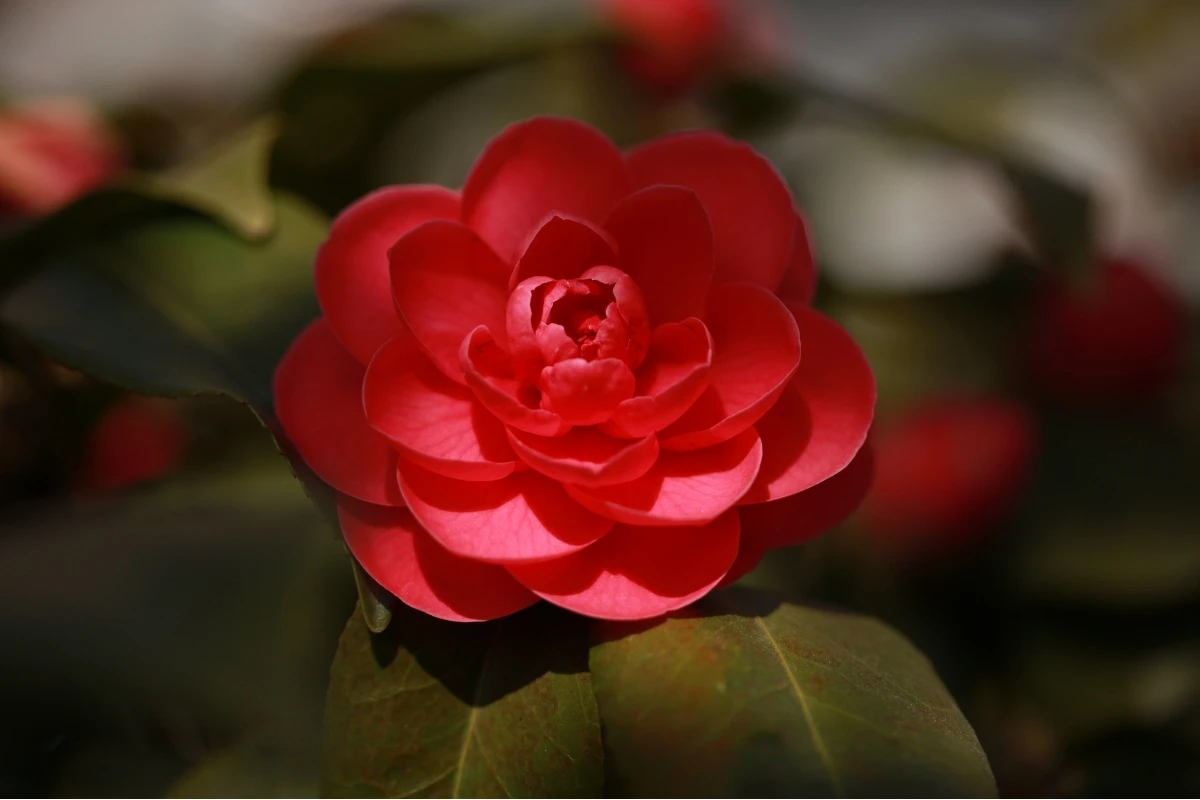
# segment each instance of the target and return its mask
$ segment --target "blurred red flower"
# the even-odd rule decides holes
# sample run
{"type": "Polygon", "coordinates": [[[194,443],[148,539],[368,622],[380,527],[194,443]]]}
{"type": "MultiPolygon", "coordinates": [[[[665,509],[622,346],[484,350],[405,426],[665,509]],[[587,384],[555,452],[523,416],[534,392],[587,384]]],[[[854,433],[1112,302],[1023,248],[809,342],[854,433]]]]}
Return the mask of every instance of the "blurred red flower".
{"type": "Polygon", "coordinates": [[[750,147],[710,132],[660,138],[623,155],[602,133],[571,120],[539,118],[507,128],[486,147],[460,193],[434,186],[387,187],[356,202],[338,217],[315,262],[315,284],[324,315],[301,334],[276,370],[275,401],[280,421],[303,459],[337,491],[345,541],[365,570],[403,602],[450,620],[481,620],[509,614],[541,598],[582,614],[611,619],[648,618],[688,605],[763,552],[819,533],[829,514],[797,518],[787,531],[762,532],[745,524],[741,509],[811,496],[846,514],[860,498],[822,490],[859,452],[873,416],[875,389],[869,366],[848,333],[809,306],[815,271],[803,225],[780,175],[750,147]],[[774,293],[789,272],[790,297],[774,293]]]}
{"type": "Polygon", "coordinates": [[[1048,280],[1035,299],[1027,342],[1026,359],[1030,378],[1041,392],[1060,401],[1077,405],[1120,405],[1150,400],[1161,394],[1181,367],[1186,341],[1186,310],[1182,302],[1152,274],[1127,259],[1102,262],[1093,278],[1093,284],[1075,287],[1062,280],[1048,280]]]}
{"type": "Polygon", "coordinates": [[[780,59],[786,45],[772,6],[762,0],[600,0],[601,9],[608,22],[628,40],[622,55],[625,68],[651,91],[673,94],[688,89],[708,74],[724,70],[759,69],[780,59]]]}
{"type": "Polygon", "coordinates": [[[77,488],[87,492],[114,490],[161,477],[179,465],[187,448],[188,437],[185,425],[170,402],[136,395],[130,395],[117,400],[101,416],[89,434],[77,480],[77,488]]]}
{"type": "Polygon", "coordinates": [[[65,101],[12,107],[0,111],[0,210],[21,216],[36,216],[49,213],[109,179],[120,169],[121,159],[115,142],[98,118],[84,105],[65,101]]]}
{"type": "Polygon", "coordinates": [[[952,550],[982,537],[1011,510],[1027,477],[1034,449],[1034,424],[1025,408],[1016,401],[992,397],[937,397],[926,400],[899,416],[873,437],[875,480],[862,507],[861,518],[866,533],[885,543],[889,549],[908,552],[952,550]]]}

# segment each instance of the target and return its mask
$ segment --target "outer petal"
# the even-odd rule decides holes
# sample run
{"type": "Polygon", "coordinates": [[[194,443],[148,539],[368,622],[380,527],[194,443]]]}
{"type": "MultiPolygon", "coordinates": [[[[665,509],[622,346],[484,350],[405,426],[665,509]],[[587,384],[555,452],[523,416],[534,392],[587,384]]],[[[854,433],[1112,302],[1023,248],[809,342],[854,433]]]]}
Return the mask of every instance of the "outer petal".
{"type": "Polygon", "coordinates": [[[796,371],[800,361],[800,333],[793,316],[784,304],[760,286],[742,283],[716,285],[711,293],[707,323],[716,345],[708,388],[680,419],[661,432],[660,443],[665,449],[686,450],[704,447],[727,439],[754,424],[770,409],[796,371]]]}
{"type": "Polygon", "coordinates": [[[480,404],[470,390],[453,382],[437,370],[408,334],[393,340],[380,349],[368,367],[362,391],[363,405],[367,419],[374,428],[398,446],[408,459],[430,470],[449,477],[477,481],[495,480],[511,474],[520,464],[508,443],[504,426],[480,404]]]}
{"type": "Polygon", "coordinates": [[[536,602],[537,598],[501,567],[460,558],[446,551],[430,538],[407,509],[382,507],[340,497],[338,503],[339,521],[347,547],[370,576],[405,604],[441,619],[464,622],[490,620],[511,614],[536,602]]]}
{"type": "Polygon", "coordinates": [[[817,274],[816,263],[807,227],[801,215],[797,213],[794,239],[788,266],[777,291],[778,296],[785,300],[810,305],[816,292],[817,274]]]}
{"type": "Polygon", "coordinates": [[[367,364],[378,348],[401,332],[402,323],[392,300],[387,252],[403,235],[432,219],[459,219],[459,193],[436,186],[392,186],[369,194],[342,211],[333,222],[328,239],[318,251],[315,263],[315,288],[323,312],[339,341],[363,364],[367,364]]]}
{"type": "Polygon", "coordinates": [[[773,500],[806,490],[843,470],[865,442],[873,419],[876,396],[875,380],[867,360],[849,334],[829,318],[807,306],[794,305],[789,308],[796,318],[804,345],[804,355],[799,369],[774,406],[755,426],[764,442],[763,463],[755,484],[743,499],[742,503],[757,503],[773,500]]]}
{"type": "Polygon", "coordinates": [[[571,426],[555,413],[526,404],[521,398],[521,385],[514,374],[508,357],[495,342],[488,328],[481,326],[473,331],[464,339],[460,352],[460,362],[468,385],[485,408],[511,427],[541,436],[558,436],[570,430],[571,426]]]}
{"type": "Polygon", "coordinates": [[[554,213],[542,223],[518,260],[510,279],[511,288],[527,278],[541,276],[558,279],[575,278],[591,267],[599,265],[619,266],[618,248],[610,236],[597,226],[585,220],[554,213]]]}
{"type": "Polygon", "coordinates": [[[627,365],[614,357],[589,362],[581,358],[571,358],[547,367],[542,371],[539,387],[543,393],[541,402],[544,409],[557,414],[572,425],[596,425],[609,419],[619,404],[633,396],[636,384],[635,378],[627,365]]]}
{"type": "Polygon", "coordinates": [[[607,533],[613,525],[612,521],[591,513],[570,499],[558,483],[532,471],[520,472],[494,482],[463,482],[437,475],[401,458],[400,463],[400,482],[405,498],[417,519],[442,546],[453,553],[474,560],[497,563],[531,562],[557,558],[580,549],[607,533]]]}
{"type": "Polygon", "coordinates": [[[752,281],[773,291],[779,284],[792,253],[795,219],[792,197],[785,183],[770,163],[748,146],[713,132],[690,132],[655,140],[632,151],[627,160],[635,185],[641,187],[667,184],[689,187],[699,195],[711,219],[716,249],[716,281],[752,281]]]}
{"type": "Polygon", "coordinates": [[[512,447],[525,463],[545,475],[555,480],[587,486],[600,486],[628,482],[644,475],[653,465],[659,454],[659,447],[653,434],[637,440],[617,439],[607,436],[593,428],[574,428],[565,435],[553,438],[541,437],[510,429],[509,436],[512,447]]]}
{"type": "Polygon", "coordinates": [[[486,325],[503,337],[509,270],[477,235],[461,223],[446,221],[427,222],[400,239],[389,252],[392,290],[402,317],[433,361],[447,376],[460,383],[465,382],[459,360],[459,349],[465,336],[477,326],[486,325]]]}
{"type": "Polygon", "coordinates": [[[738,552],[736,558],[724,577],[717,585],[717,589],[725,588],[735,583],[743,577],[753,571],[758,566],[767,551],[760,539],[752,535],[744,535],[740,538],[738,552]]]}
{"type": "Polygon", "coordinates": [[[743,540],[747,547],[756,547],[763,551],[798,544],[833,528],[856,510],[866,496],[874,475],[874,458],[871,446],[863,447],[846,468],[836,475],[808,490],[771,502],[739,507],[743,523],[743,540]]]}
{"type": "Polygon", "coordinates": [[[341,492],[361,500],[384,505],[404,505],[395,476],[397,456],[386,440],[369,426],[364,415],[362,403],[363,367],[338,343],[327,321],[322,318],[309,325],[290,347],[277,368],[274,377],[275,411],[286,433],[303,459],[319,477],[341,492]]]}
{"type": "Polygon", "coordinates": [[[629,196],[613,212],[605,226],[620,248],[624,270],[641,287],[652,324],[682,320],[691,317],[702,317],[713,274],[714,255],[712,230],[705,209],[695,192],[676,186],[653,186],[629,196]]]}
{"type": "Polygon", "coordinates": [[[738,501],[754,481],[762,457],[762,444],[752,428],[728,441],[703,450],[685,453],[663,452],[653,467],[642,477],[627,483],[602,487],[588,487],[566,484],[567,492],[584,506],[600,514],[630,525],[660,526],[705,524],[719,516],[738,501]]]}
{"type": "Polygon", "coordinates": [[[690,318],[680,323],[664,323],[653,332],[648,356],[636,375],[637,381],[634,397],[619,404],[611,419],[603,427],[605,432],[618,436],[633,438],[641,437],[664,428],[682,416],[705,390],[713,358],[714,343],[706,326],[699,319],[690,318]]]}
{"type": "Polygon", "coordinates": [[[509,570],[519,581],[541,597],[557,605],[586,616],[616,620],[631,620],[652,618],[687,605],[708,593],[726,573],[737,555],[739,530],[738,511],[731,509],[704,526],[656,528],[652,529],[621,525],[595,544],[579,552],[558,560],[538,564],[510,566],[509,570]]]}
{"type": "Polygon", "coordinates": [[[538,224],[550,214],[557,212],[594,222],[602,222],[618,201],[630,192],[629,176],[620,152],[605,135],[585,124],[567,119],[540,117],[508,127],[489,143],[469,174],[462,193],[462,219],[482,236],[507,264],[513,264],[538,224]]]}

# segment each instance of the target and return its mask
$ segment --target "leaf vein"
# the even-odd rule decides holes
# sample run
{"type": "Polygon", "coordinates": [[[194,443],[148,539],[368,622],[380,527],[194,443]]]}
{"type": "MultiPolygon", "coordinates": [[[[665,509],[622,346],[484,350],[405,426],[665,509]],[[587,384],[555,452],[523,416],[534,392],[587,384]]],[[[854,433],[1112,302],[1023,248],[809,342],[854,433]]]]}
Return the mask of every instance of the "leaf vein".
{"type": "Polygon", "coordinates": [[[830,753],[817,727],[804,693],[781,648],[762,618],[754,619],[773,649],[787,677],[790,686],[797,698],[814,743],[815,748],[829,776],[834,792],[840,796],[845,796],[840,779],[834,767],[830,753]]]}

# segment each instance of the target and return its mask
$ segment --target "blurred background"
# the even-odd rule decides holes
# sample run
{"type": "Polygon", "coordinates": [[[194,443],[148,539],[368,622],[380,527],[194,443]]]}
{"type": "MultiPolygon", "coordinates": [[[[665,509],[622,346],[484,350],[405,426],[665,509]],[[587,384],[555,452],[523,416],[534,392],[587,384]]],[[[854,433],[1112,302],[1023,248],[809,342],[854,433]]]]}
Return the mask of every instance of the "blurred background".
{"type": "MultiPolygon", "coordinates": [[[[77,197],[130,175],[177,168],[273,112],[280,132],[268,166],[271,185],[327,216],[376,186],[409,181],[460,185],[481,146],[507,124],[540,112],[579,116],[626,145],[673,130],[710,126],[750,140],[779,166],[804,210],[822,274],[816,305],[846,325],[867,353],[879,382],[874,487],[860,512],[840,528],[799,548],[773,553],[743,582],[874,614],[899,628],[928,655],[978,733],[1004,796],[1194,795],[1200,788],[1200,82],[1200,3],[1195,0],[540,0],[172,0],[0,0],[0,502],[0,794],[34,796],[302,796],[316,793],[321,711],[328,664],[356,594],[345,556],[250,409],[219,395],[152,400],[92,380],[50,358],[23,333],[39,287],[2,278],[21,269],[23,235],[44,221],[66,219],[77,197]]],[[[314,314],[309,258],[292,258],[285,274],[187,278],[206,304],[289,319],[314,314]]],[[[182,235],[153,242],[162,258],[202,265],[205,241],[182,235]]]]}

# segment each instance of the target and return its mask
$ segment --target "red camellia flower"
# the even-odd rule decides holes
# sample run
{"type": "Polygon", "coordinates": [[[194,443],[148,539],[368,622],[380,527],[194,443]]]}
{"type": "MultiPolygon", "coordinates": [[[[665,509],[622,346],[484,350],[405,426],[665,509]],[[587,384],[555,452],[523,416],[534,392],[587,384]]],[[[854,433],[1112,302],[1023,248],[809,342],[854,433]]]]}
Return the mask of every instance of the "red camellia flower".
{"type": "Polygon", "coordinates": [[[1042,392],[1061,401],[1076,405],[1124,405],[1148,401],[1161,394],[1181,367],[1186,341],[1186,310],[1182,302],[1152,274],[1129,260],[1108,260],[1099,265],[1093,286],[1072,287],[1062,280],[1047,281],[1035,301],[1027,339],[1026,362],[1031,379],[1042,392]]]}
{"type": "Polygon", "coordinates": [[[625,68],[645,87],[655,92],[671,94],[690,88],[707,73],[724,70],[761,70],[783,59],[788,45],[772,6],[763,0],[600,0],[599,5],[608,22],[630,41],[622,54],[625,68]]]}
{"type": "Polygon", "coordinates": [[[897,417],[874,437],[875,478],[861,512],[865,532],[884,543],[889,549],[904,551],[951,550],[978,539],[1010,511],[1027,476],[1034,448],[1034,425],[1026,409],[1018,402],[996,397],[940,397],[928,399],[897,417]]]}
{"type": "Polygon", "coordinates": [[[339,492],[340,519],[347,546],[370,575],[408,605],[449,620],[482,620],[510,614],[542,598],[582,614],[609,619],[649,618],[685,606],[754,565],[763,550],[804,539],[853,509],[865,488],[848,468],[863,445],[874,411],[874,379],[858,347],[840,327],[809,307],[814,270],[805,230],[779,174],[750,148],[714,133],[690,133],[659,139],[624,155],[602,134],[574,120],[539,118],[507,128],[486,147],[460,193],[435,186],[390,187],[363,198],[339,215],[315,262],[316,289],[325,316],[300,334],[274,376],[278,417],[301,457],[339,492]],[[745,510],[770,505],[773,519],[797,510],[790,528],[747,526],[745,510]],[[774,293],[782,283],[792,288],[784,300],[774,293]]]}
{"type": "Polygon", "coordinates": [[[112,177],[120,167],[120,158],[114,141],[97,118],[84,105],[63,101],[27,105],[0,111],[0,210],[22,216],[35,216],[49,213],[112,177]]]}
{"type": "Polygon", "coordinates": [[[187,428],[172,403],[159,399],[130,395],[117,401],[103,413],[89,435],[77,481],[78,487],[86,492],[111,490],[130,486],[163,476],[179,465],[188,446],[187,428]]]}

